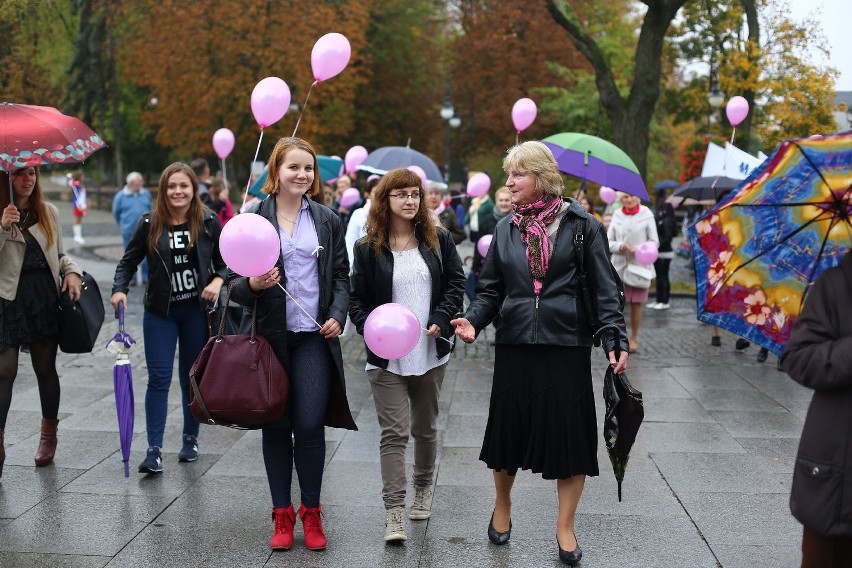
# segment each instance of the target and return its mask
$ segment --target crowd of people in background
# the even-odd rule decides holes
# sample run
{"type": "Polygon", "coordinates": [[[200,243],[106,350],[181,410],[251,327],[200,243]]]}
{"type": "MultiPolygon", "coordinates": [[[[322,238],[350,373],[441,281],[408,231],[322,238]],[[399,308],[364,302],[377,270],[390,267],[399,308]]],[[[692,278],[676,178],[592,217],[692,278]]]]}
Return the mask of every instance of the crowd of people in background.
{"type": "MultiPolygon", "coordinates": [[[[199,457],[199,424],[190,412],[189,370],[210,335],[208,316],[226,284],[232,287],[234,307],[246,315],[256,314],[258,333],[266,338],[291,379],[288,409],[281,421],[262,428],[262,452],[271,496],[273,529],[271,549],[291,549],[296,518],[302,520],[306,548],[322,551],[329,544],[322,523],[321,487],[325,462],[325,426],[357,430],[347,401],[340,336],[364,332],[366,320],[375,307],[391,302],[403,304],[416,315],[424,332],[410,354],[386,360],[365,347],[366,364],[381,434],[379,449],[387,542],[405,541],[406,445],[414,438],[413,500],[406,517],[415,521],[431,517],[440,389],[456,338],[470,343],[490,324],[496,329],[493,387],[480,459],[492,470],[496,497],[486,532],[492,544],[503,545],[511,538],[512,489],[517,469],[529,469],[557,482],[558,508],[556,531],[558,557],[570,566],[583,557],[573,522],[586,477],[598,475],[595,407],[590,370],[592,330],[579,311],[571,278],[577,271],[574,249],[556,240],[560,231],[584,218],[589,255],[584,265],[595,280],[596,318],[621,332],[602,339],[605,352],[616,372],[626,368],[628,353],[637,353],[643,309],[670,309],[670,270],[678,228],[674,209],[659,192],[653,210],[623,192],[614,205],[598,212],[584,192],[569,200],[553,155],[541,142],[525,142],[510,149],[504,161],[506,185],[472,199],[404,168],[377,175],[321,181],[315,149],[301,138],[281,138],[273,149],[261,193],[238,208],[264,216],[278,232],[282,252],[275,266],[261,276],[246,277],[229,271],[218,248],[221,230],[237,214],[226,179],[212,174],[204,157],[164,168],[153,196],[139,172],[130,172],[111,205],[125,249],[114,275],[110,302],[116,310],[126,303],[131,286],[144,286],[143,328],[147,374],[145,413],[148,450],[137,471],[154,476],[165,471],[162,451],[173,365],[177,354],[183,417],[178,461],[191,463],[199,457]],[[643,265],[634,258],[637,245],[650,241],[660,248],[654,266],[643,265]],[[487,235],[492,241],[487,253],[479,247],[463,261],[456,247],[468,238],[474,245],[487,235]],[[609,262],[623,283],[630,316],[630,332],[618,307],[618,283],[609,262]],[[294,463],[298,472],[299,508],[295,509],[291,492],[294,463]],[[343,195],[359,186],[359,198],[354,202],[343,195]],[[652,281],[656,281],[655,298],[649,302],[652,281]]],[[[56,450],[59,400],[56,305],[59,292],[80,296],[82,269],[63,252],[57,209],[43,198],[37,167],[0,175],[12,188],[13,203],[0,191],[0,477],[5,456],[2,442],[20,351],[29,351],[38,382],[43,418],[36,465],[51,464],[56,450]]],[[[74,241],[83,245],[82,222],[88,207],[83,172],[71,174],[74,241]]]]}

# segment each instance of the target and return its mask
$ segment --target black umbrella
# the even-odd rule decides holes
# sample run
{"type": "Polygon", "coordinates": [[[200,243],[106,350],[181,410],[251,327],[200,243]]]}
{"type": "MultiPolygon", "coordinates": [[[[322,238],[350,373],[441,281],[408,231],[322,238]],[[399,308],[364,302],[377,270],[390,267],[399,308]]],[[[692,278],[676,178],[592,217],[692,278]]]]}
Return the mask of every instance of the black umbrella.
{"type": "Polygon", "coordinates": [[[724,193],[737,187],[743,181],[725,176],[713,176],[711,177],[699,177],[691,180],[678,187],[666,201],[674,206],[702,204],[714,205],[722,195],[724,193]]]}
{"type": "MultiPolygon", "coordinates": [[[[603,393],[606,408],[603,426],[605,442],[618,485],[618,501],[622,501],[622,485],[629,458],[629,453],[635,440],[644,416],[642,393],[633,387],[625,373],[614,374],[612,365],[608,367],[604,380],[603,393]]],[[[596,335],[611,329],[614,334],[616,359],[620,358],[620,331],[615,325],[601,327],[596,335]]]]}

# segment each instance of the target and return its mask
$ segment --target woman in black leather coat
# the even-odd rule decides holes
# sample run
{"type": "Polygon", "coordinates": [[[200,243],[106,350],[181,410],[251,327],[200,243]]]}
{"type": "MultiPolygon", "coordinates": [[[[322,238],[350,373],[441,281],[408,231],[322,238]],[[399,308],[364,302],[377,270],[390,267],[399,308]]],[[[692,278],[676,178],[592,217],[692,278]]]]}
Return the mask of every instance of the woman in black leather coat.
{"type": "Polygon", "coordinates": [[[581,298],[573,241],[577,224],[585,219],[584,256],[600,325],[616,325],[621,331],[621,355],[616,361],[613,336],[604,338],[603,347],[617,373],[625,369],[628,356],[624,319],[619,310],[619,294],[610,264],[607,237],[600,222],[588,215],[576,200],[562,198],[564,187],[552,153],[543,143],[529,141],[509,149],[503,164],[512,198],[513,214],[498,223],[480,277],[476,297],[464,317],[452,321],[460,338],[468,343],[500,313],[503,322],[497,332],[493,384],[487,424],[480,458],[493,472],[497,499],[488,529],[488,537],[495,545],[508,542],[511,531],[511,489],[518,469],[526,469],[557,481],[559,508],[556,531],[560,559],[573,566],[583,556],[574,533],[574,517],[587,475],[598,476],[596,420],[590,361],[593,336],[581,298]]]}

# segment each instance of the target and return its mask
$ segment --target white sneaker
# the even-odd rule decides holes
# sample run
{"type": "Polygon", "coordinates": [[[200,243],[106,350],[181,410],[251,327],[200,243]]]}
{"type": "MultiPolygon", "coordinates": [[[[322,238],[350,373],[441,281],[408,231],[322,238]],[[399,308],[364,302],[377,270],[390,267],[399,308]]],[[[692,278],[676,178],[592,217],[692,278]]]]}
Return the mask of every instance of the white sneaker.
{"type": "Polygon", "coordinates": [[[655,301],[654,301],[646,304],[645,307],[649,309],[657,309],[656,306],[660,305],[655,301]]]}
{"type": "Polygon", "coordinates": [[[415,487],[415,494],[411,508],[409,511],[409,519],[416,520],[424,520],[430,518],[431,514],[431,509],[433,494],[432,486],[424,486],[422,487],[415,487]]]}
{"type": "Polygon", "coordinates": [[[670,309],[670,305],[667,303],[658,303],[651,309],[658,310],[665,310],[670,309]]]}
{"type": "Polygon", "coordinates": [[[407,537],[404,524],[404,507],[394,507],[386,511],[386,522],[384,539],[386,542],[397,541],[406,541],[407,537]]]}

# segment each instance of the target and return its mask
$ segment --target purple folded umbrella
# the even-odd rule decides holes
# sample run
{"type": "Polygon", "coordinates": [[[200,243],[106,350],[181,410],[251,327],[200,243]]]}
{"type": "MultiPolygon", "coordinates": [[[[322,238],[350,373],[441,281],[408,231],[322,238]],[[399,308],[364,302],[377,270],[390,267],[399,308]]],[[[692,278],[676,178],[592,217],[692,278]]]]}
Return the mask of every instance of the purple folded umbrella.
{"type": "Polygon", "coordinates": [[[122,458],[124,465],[125,477],[129,477],[129,459],[134,427],[135,411],[134,397],[132,381],[132,371],[128,353],[135,340],[124,331],[124,305],[120,303],[117,315],[119,322],[119,332],[108,342],[106,349],[117,355],[113,371],[114,388],[122,458]]]}

